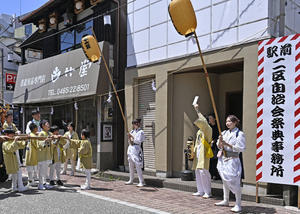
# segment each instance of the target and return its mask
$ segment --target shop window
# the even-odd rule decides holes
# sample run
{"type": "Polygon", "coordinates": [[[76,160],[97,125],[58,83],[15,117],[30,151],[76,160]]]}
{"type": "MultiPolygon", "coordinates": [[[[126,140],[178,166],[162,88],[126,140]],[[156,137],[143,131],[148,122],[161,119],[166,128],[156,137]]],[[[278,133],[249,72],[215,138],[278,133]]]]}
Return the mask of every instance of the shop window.
{"type": "Polygon", "coordinates": [[[81,47],[81,40],[83,36],[88,34],[92,34],[93,22],[92,20],[91,20],[80,25],[70,31],[63,32],[60,36],[60,52],[63,53],[76,49],[81,47]]]}
{"type": "Polygon", "coordinates": [[[91,21],[93,20],[89,21],[78,26],[76,29],[75,34],[76,32],[75,38],[76,36],[76,45],[80,45],[82,37],[86,35],[91,35],[93,34],[92,30],[93,26],[93,21],[91,21]]]}
{"type": "Polygon", "coordinates": [[[32,24],[27,24],[29,25],[25,25],[25,36],[27,37],[31,35],[32,33],[32,24]]]}
{"type": "Polygon", "coordinates": [[[60,36],[60,48],[61,52],[66,52],[72,50],[74,46],[74,41],[75,35],[74,30],[70,30],[72,31],[67,31],[62,33],[60,36]]]}

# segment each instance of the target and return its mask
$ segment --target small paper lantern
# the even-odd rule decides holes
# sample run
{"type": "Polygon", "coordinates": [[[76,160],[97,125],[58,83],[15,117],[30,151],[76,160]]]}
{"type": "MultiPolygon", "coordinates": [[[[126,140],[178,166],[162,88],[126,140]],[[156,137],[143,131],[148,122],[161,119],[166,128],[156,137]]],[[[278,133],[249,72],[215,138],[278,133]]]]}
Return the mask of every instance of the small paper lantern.
{"type": "Polygon", "coordinates": [[[170,16],[174,26],[178,33],[187,37],[194,33],[196,29],[197,25],[197,22],[194,10],[190,0],[172,0],[169,5],[168,9],[169,13],[170,16]]]}
{"type": "Polygon", "coordinates": [[[86,35],[88,36],[83,37],[81,41],[81,45],[86,56],[91,62],[97,62],[100,58],[101,57],[100,48],[97,41],[95,37],[91,35],[86,35]]]}

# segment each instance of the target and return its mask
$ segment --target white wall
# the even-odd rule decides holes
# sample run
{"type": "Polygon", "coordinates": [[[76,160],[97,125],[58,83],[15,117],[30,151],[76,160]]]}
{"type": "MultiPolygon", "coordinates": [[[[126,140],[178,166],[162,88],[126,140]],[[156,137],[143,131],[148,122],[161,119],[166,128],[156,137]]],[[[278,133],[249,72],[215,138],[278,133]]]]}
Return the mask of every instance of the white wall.
{"type": "MultiPolygon", "coordinates": [[[[186,38],[178,34],[174,28],[168,13],[168,5],[171,0],[128,0],[127,41],[127,67],[145,64],[181,56],[197,52],[197,47],[193,38],[186,38]]],[[[268,0],[191,0],[197,17],[198,26],[196,31],[199,38],[202,50],[206,51],[238,43],[262,39],[262,37],[269,36],[268,32],[268,0]]]]}

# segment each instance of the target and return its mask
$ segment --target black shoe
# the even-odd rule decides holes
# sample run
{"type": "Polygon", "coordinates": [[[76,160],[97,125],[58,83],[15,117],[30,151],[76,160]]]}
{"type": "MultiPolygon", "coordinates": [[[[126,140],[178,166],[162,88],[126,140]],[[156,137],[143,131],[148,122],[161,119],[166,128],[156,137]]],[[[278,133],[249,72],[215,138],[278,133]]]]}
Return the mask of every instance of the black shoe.
{"type": "Polygon", "coordinates": [[[52,179],[49,184],[52,186],[56,185],[55,184],[55,183],[52,179]]]}
{"type": "Polygon", "coordinates": [[[62,186],[63,186],[63,182],[60,180],[58,180],[57,183],[57,185],[62,186]]]}

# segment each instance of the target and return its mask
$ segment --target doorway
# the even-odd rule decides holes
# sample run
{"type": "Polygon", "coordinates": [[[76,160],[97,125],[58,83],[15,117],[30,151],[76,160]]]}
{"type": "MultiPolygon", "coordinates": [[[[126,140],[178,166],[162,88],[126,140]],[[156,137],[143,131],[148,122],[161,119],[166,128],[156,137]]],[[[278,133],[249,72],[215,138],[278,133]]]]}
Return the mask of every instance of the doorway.
{"type": "Polygon", "coordinates": [[[236,91],[234,92],[227,92],[226,95],[226,117],[229,115],[233,115],[237,116],[240,120],[240,127],[238,128],[242,129],[243,113],[243,91],[236,91]]]}

